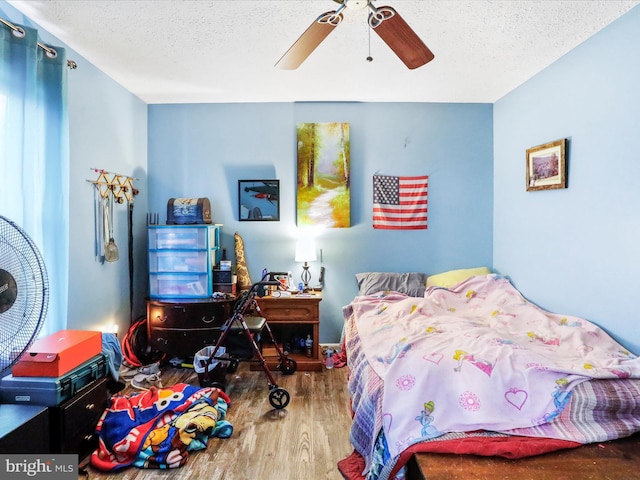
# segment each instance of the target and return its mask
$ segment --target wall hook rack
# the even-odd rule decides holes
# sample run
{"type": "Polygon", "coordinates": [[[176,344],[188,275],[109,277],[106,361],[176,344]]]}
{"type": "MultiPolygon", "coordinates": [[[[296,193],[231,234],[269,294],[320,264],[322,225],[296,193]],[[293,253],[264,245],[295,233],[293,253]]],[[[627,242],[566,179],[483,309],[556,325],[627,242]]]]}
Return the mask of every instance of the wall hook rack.
{"type": "Polygon", "coordinates": [[[133,182],[138,179],[126,175],[110,172],[104,170],[91,167],[90,170],[94,171],[98,176],[96,180],[86,180],[90,183],[94,185],[103,199],[107,199],[111,195],[116,203],[121,204],[127,202],[132,203],[135,196],[139,194],[139,190],[135,188],[133,182]]]}
{"type": "Polygon", "coordinates": [[[128,203],[129,256],[130,279],[132,277],[133,267],[132,259],[133,237],[133,219],[134,197],[139,194],[139,190],[134,187],[135,178],[125,175],[106,171],[102,169],[92,168],[90,169],[97,174],[96,180],[86,180],[94,186],[95,244],[95,257],[100,263],[118,261],[119,255],[114,236],[114,216],[113,204],[128,203]]]}

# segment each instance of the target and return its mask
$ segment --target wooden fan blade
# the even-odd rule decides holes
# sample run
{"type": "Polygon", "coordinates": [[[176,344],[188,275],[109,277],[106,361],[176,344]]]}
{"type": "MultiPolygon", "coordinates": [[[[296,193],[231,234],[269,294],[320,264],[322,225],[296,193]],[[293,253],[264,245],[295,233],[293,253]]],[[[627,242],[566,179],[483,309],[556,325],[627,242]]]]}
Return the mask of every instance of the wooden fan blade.
{"type": "Polygon", "coordinates": [[[275,66],[282,69],[297,69],[303,62],[316,48],[335,28],[342,20],[342,14],[335,11],[330,11],[319,16],[287,51],[276,64],[275,66]]]}
{"type": "Polygon", "coordinates": [[[434,55],[405,21],[392,7],[379,7],[369,15],[369,23],[371,27],[402,61],[409,69],[415,69],[429,62],[434,59],[434,55]]]}

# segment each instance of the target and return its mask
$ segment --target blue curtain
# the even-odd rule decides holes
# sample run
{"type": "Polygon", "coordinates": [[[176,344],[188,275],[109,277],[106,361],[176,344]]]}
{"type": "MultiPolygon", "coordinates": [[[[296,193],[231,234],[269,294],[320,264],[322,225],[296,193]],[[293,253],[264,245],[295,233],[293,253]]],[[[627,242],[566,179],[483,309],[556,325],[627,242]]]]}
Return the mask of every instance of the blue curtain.
{"type": "Polygon", "coordinates": [[[40,336],[47,335],[67,327],[69,252],[69,167],[66,52],[61,48],[38,45],[38,30],[16,24],[17,30],[0,22],[0,213],[23,228],[38,247],[46,265],[49,281],[49,304],[48,311],[40,336]]]}

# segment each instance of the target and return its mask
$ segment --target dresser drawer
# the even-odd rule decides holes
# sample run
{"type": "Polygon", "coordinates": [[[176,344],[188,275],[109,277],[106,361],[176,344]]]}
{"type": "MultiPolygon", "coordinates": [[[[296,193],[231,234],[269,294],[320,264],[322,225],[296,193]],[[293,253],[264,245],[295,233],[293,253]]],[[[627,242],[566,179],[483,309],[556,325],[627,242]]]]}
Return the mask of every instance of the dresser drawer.
{"type": "Polygon", "coordinates": [[[149,328],[167,328],[190,329],[207,328],[220,327],[231,314],[230,303],[182,303],[176,304],[149,302],[148,307],[147,316],[149,328]]]}
{"type": "Polygon", "coordinates": [[[150,328],[148,344],[150,348],[168,353],[175,356],[193,356],[197,351],[206,346],[215,344],[220,334],[220,328],[200,329],[179,329],[163,328],[150,328]]]}
{"type": "Polygon", "coordinates": [[[94,382],[81,390],[73,397],[59,406],[50,408],[51,438],[51,451],[55,453],[77,453],[81,459],[87,456],[97,447],[98,437],[95,431],[99,418],[107,407],[109,396],[107,386],[108,378],[106,377],[94,382]]]}
{"type": "Polygon", "coordinates": [[[260,301],[259,304],[262,315],[267,318],[268,322],[303,322],[305,323],[318,321],[318,304],[304,303],[297,301],[273,303],[260,301]]]}

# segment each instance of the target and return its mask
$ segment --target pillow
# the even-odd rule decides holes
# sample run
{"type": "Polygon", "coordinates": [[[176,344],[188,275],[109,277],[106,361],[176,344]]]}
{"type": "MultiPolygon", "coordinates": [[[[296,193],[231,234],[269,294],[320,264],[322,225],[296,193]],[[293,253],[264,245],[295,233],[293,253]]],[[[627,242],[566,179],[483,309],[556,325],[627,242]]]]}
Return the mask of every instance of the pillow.
{"type": "Polygon", "coordinates": [[[396,291],[410,296],[417,297],[423,296],[426,288],[427,275],[422,273],[415,272],[405,273],[379,272],[364,272],[355,274],[360,295],[367,295],[382,291],[396,291]]]}
{"type": "Polygon", "coordinates": [[[474,268],[453,270],[429,276],[426,282],[426,286],[435,286],[449,288],[454,286],[472,276],[491,274],[491,270],[487,267],[478,267],[474,268]]]}
{"type": "Polygon", "coordinates": [[[241,292],[251,289],[252,284],[246,262],[244,243],[242,237],[235,231],[234,238],[234,242],[236,262],[237,282],[237,289],[241,292]]]}

